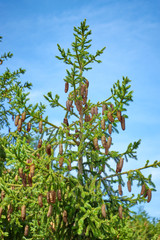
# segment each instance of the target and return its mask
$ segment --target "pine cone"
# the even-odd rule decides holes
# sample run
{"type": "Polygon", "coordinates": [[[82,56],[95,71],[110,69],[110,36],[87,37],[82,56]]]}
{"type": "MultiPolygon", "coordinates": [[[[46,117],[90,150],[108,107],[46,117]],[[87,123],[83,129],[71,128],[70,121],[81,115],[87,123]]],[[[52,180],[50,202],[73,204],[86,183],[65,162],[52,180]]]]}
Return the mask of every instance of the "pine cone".
{"type": "Polygon", "coordinates": [[[59,147],[59,154],[62,155],[63,153],[63,146],[60,142],[59,147]]]}
{"type": "Polygon", "coordinates": [[[21,119],[23,123],[26,117],[26,112],[23,112],[21,118],[21,119]]]}
{"type": "Polygon", "coordinates": [[[18,114],[15,119],[15,126],[18,126],[18,122],[20,117],[18,114]]]}
{"type": "Polygon", "coordinates": [[[106,208],[105,204],[102,204],[101,211],[103,217],[106,218],[106,208]]]}
{"type": "Polygon", "coordinates": [[[60,157],[59,160],[59,167],[62,167],[63,165],[64,158],[62,157],[60,157]]]}
{"type": "Polygon", "coordinates": [[[42,121],[40,121],[39,124],[39,133],[42,133],[42,121]]]}
{"type": "Polygon", "coordinates": [[[42,139],[39,139],[38,145],[37,148],[41,148],[42,144],[42,139]]]}
{"type": "Polygon", "coordinates": [[[61,190],[59,189],[57,193],[58,199],[58,201],[61,201],[61,190]]]}
{"type": "Polygon", "coordinates": [[[110,122],[114,122],[114,119],[111,112],[109,111],[108,110],[107,116],[110,122]]]}
{"type": "Polygon", "coordinates": [[[145,184],[143,184],[141,189],[141,193],[139,194],[144,195],[146,189],[145,184]]]}
{"type": "Polygon", "coordinates": [[[66,224],[67,222],[67,211],[65,209],[63,212],[63,220],[66,224]]]}
{"type": "Polygon", "coordinates": [[[42,198],[43,198],[42,194],[39,194],[38,199],[38,203],[40,207],[43,207],[43,203],[42,198]]]}
{"type": "Polygon", "coordinates": [[[123,211],[121,204],[119,207],[119,218],[122,219],[122,209],[123,211]]]}
{"type": "Polygon", "coordinates": [[[31,129],[31,123],[29,121],[27,124],[27,131],[28,133],[31,129]]]}
{"type": "Polygon", "coordinates": [[[120,122],[121,122],[121,111],[119,109],[117,112],[117,117],[120,122]]]}
{"type": "Polygon", "coordinates": [[[101,127],[104,131],[105,129],[105,121],[104,117],[101,121],[101,127]]]}
{"type": "Polygon", "coordinates": [[[29,227],[30,226],[26,225],[24,231],[24,236],[27,236],[29,231],[29,227]]]}
{"type": "Polygon", "coordinates": [[[53,209],[52,205],[49,205],[48,214],[47,212],[47,217],[50,217],[52,215],[52,211],[53,209]]]}
{"type": "Polygon", "coordinates": [[[125,119],[123,115],[121,118],[121,126],[122,130],[125,130],[125,119]]]}
{"type": "Polygon", "coordinates": [[[127,187],[129,192],[131,192],[131,181],[129,179],[127,182],[127,187]]]}
{"type": "Polygon", "coordinates": [[[51,203],[55,203],[56,201],[56,192],[53,190],[51,190],[50,193],[50,201],[51,203]]]}
{"type": "Polygon", "coordinates": [[[67,82],[65,82],[65,93],[67,93],[69,88],[69,83],[67,82]]]}
{"type": "Polygon", "coordinates": [[[50,157],[51,155],[51,145],[49,143],[46,148],[46,152],[50,157]]]}
{"type": "Polygon", "coordinates": [[[112,132],[112,124],[109,124],[108,129],[109,134],[113,133],[112,132]]]}
{"type": "Polygon", "coordinates": [[[147,192],[148,199],[147,200],[148,203],[151,201],[152,195],[151,189],[148,189],[147,192]]]}
{"type": "Polygon", "coordinates": [[[26,216],[26,206],[24,204],[21,208],[21,216],[22,220],[25,220],[26,216]]]}
{"type": "Polygon", "coordinates": [[[22,120],[20,118],[18,122],[18,127],[17,129],[20,133],[22,129],[22,120]]]}
{"type": "Polygon", "coordinates": [[[118,186],[118,191],[121,196],[123,194],[122,189],[122,187],[120,183],[118,186]]]}

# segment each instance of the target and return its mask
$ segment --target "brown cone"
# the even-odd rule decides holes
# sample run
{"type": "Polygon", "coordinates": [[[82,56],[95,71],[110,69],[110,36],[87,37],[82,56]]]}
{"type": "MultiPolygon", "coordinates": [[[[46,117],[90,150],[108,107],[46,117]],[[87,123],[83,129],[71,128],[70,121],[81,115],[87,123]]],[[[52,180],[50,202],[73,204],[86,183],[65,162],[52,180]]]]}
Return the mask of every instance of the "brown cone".
{"type": "Polygon", "coordinates": [[[101,211],[103,217],[106,218],[106,208],[105,204],[102,204],[101,211]]]}
{"type": "Polygon", "coordinates": [[[122,209],[123,211],[121,204],[119,207],[119,218],[122,219],[122,209]]]}
{"type": "Polygon", "coordinates": [[[127,187],[129,192],[131,192],[131,181],[129,179],[127,182],[127,187]]]}

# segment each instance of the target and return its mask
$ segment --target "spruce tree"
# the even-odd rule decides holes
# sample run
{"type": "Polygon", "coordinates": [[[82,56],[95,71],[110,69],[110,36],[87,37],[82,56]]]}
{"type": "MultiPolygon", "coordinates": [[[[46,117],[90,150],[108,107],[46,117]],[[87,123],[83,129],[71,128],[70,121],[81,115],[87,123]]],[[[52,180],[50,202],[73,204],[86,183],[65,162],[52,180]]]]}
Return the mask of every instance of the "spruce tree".
{"type": "MultiPolygon", "coordinates": [[[[10,97],[8,103],[10,119],[14,120],[15,127],[11,127],[10,132],[1,137],[1,143],[5,156],[1,169],[0,184],[1,197],[0,208],[0,235],[2,239],[57,239],[61,240],[76,239],[131,239],[131,233],[125,225],[125,221],[131,216],[130,208],[138,203],[145,202],[150,202],[152,191],[155,191],[155,186],[151,179],[151,175],[145,177],[141,170],[151,167],[160,167],[160,162],[156,161],[150,165],[148,161],[141,168],[123,172],[123,165],[132,159],[137,159],[137,150],[141,140],[128,145],[125,152],[121,153],[115,150],[109,150],[114,148],[112,133],[125,130],[125,121],[128,116],[126,108],[133,99],[131,87],[131,80],[127,77],[122,77],[122,81],[114,82],[110,95],[104,101],[93,103],[88,98],[89,85],[93,82],[85,77],[85,72],[91,69],[91,64],[95,62],[100,63],[99,57],[105,49],[98,50],[94,55],[89,52],[91,46],[90,31],[85,19],[78,27],[74,27],[74,35],[75,39],[72,45],[72,49],[65,50],[58,45],[60,56],[56,57],[69,66],[66,73],[64,90],[67,96],[66,105],[61,105],[59,95],[53,97],[51,92],[44,96],[52,108],[61,107],[65,113],[60,127],[50,122],[45,112],[46,106],[41,103],[33,105],[29,103],[29,95],[23,88],[32,86],[28,83],[24,85],[15,83],[11,88],[14,94],[10,97]],[[123,189],[128,188],[129,193],[134,182],[139,186],[137,195],[123,196],[123,189]],[[127,176],[127,183],[122,177],[127,176]],[[111,159],[115,166],[111,166],[111,159]]],[[[9,74],[8,81],[13,78],[9,74]]],[[[10,124],[6,117],[6,124],[10,124]]],[[[5,73],[1,77],[3,81],[5,73]]],[[[3,116],[2,106],[0,110],[3,116]]],[[[2,87],[6,87],[4,82],[2,87]]]]}

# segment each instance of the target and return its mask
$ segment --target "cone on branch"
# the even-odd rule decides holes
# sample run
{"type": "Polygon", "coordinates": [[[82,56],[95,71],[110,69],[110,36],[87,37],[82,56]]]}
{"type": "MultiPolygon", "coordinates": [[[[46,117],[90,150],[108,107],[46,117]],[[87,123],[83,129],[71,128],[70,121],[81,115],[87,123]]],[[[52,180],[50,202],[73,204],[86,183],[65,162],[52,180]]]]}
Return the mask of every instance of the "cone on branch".
{"type": "Polygon", "coordinates": [[[28,236],[29,230],[29,226],[27,225],[25,225],[24,234],[24,236],[28,236]]]}
{"type": "Polygon", "coordinates": [[[122,219],[122,213],[123,209],[121,205],[119,207],[119,211],[118,209],[119,213],[119,218],[122,219]]]}
{"type": "Polygon", "coordinates": [[[42,121],[40,121],[39,124],[39,132],[41,135],[42,131],[42,121]]]}
{"type": "Polygon", "coordinates": [[[101,121],[101,127],[104,131],[105,129],[105,121],[104,117],[101,121]]]}
{"type": "Polygon", "coordinates": [[[112,141],[112,140],[111,136],[109,136],[107,141],[107,145],[108,149],[110,148],[112,141]]]}
{"type": "Polygon", "coordinates": [[[20,117],[18,114],[15,119],[15,126],[18,126],[18,122],[20,117]]]}
{"type": "Polygon", "coordinates": [[[123,171],[122,170],[123,165],[124,161],[125,160],[121,157],[118,163],[117,164],[116,173],[123,171]]]}
{"type": "Polygon", "coordinates": [[[108,129],[109,134],[111,135],[112,131],[112,124],[109,124],[108,129]]]}
{"type": "Polygon", "coordinates": [[[51,190],[50,193],[50,201],[51,203],[55,203],[56,201],[56,192],[53,190],[51,190]]]}
{"type": "Polygon", "coordinates": [[[121,126],[122,130],[125,130],[125,119],[123,115],[121,118],[121,126]]]}
{"type": "Polygon", "coordinates": [[[1,199],[2,201],[5,197],[5,191],[3,189],[1,192],[1,199]]]}
{"type": "Polygon", "coordinates": [[[121,183],[120,185],[119,183],[118,188],[119,195],[122,195],[123,194],[122,189],[121,183]]]}
{"type": "Polygon", "coordinates": [[[127,187],[129,192],[131,192],[131,180],[128,180],[127,183],[127,187]]]}
{"type": "Polygon", "coordinates": [[[24,122],[26,117],[26,112],[23,112],[21,118],[22,122],[24,122]]]}
{"type": "Polygon", "coordinates": [[[105,204],[102,204],[101,211],[103,217],[106,218],[106,208],[105,204]]]}
{"type": "Polygon", "coordinates": [[[96,150],[99,150],[98,141],[97,137],[96,136],[93,140],[93,143],[96,150]]]}
{"type": "Polygon", "coordinates": [[[50,203],[50,192],[47,192],[47,203],[50,203]]]}
{"type": "Polygon", "coordinates": [[[0,206],[0,218],[1,218],[3,210],[2,206],[1,208],[0,206]]]}
{"type": "Polygon", "coordinates": [[[42,144],[42,139],[39,139],[37,148],[41,148],[42,144]]]}
{"type": "Polygon", "coordinates": [[[30,167],[30,172],[32,178],[34,176],[35,168],[35,164],[31,164],[30,167]]]}
{"type": "Polygon", "coordinates": [[[95,107],[91,107],[91,110],[92,118],[95,113],[95,107]]]}
{"type": "Polygon", "coordinates": [[[102,135],[101,139],[102,145],[105,149],[106,143],[106,139],[105,135],[102,135]]]}
{"type": "Polygon", "coordinates": [[[68,126],[69,126],[68,119],[66,118],[64,118],[63,123],[67,125],[68,126]]]}
{"type": "Polygon", "coordinates": [[[53,231],[56,231],[54,222],[50,222],[51,228],[53,231]]]}
{"type": "Polygon", "coordinates": [[[25,220],[26,216],[26,206],[24,204],[21,208],[21,217],[23,221],[25,220]]]}
{"type": "Polygon", "coordinates": [[[31,129],[31,123],[29,121],[27,124],[27,131],[28,133],[31,129]]]}
{"type": "Polygon", "coordinates": [[[69,83],[67,82],[65,82],[65,93],[67,93],[69,88],[69,83]]]}
{"type": "Polygon", "coordinates": [[[70,172],[72,169],[71,164],[71,160],[69,158],[68,162],[69,160],[68,169],[70,172]]]}
{"type": "Polygon", "coordinates": [[[17,130],[20,132],[21,132],[22,128],[22,120],[20,119],[19,118],[17,130]]]}
{"type": "Polygon", "coordinates": [[[61,190],[59,188],[57,192],[58,201],[61,201],[61,190]]]}
{"type": "Polygon", "coordinates": [[[43,200],[42,202],[43,195],[41,194],[39,194],[38,199],[38,205],[41,207],[43,207],[43,200]]]}
{"type": "Polygon", "coordinates": [[[108,110],[107,116],[110,122],[114,122],[114,119],[111,112],[109,111],[108,110]]]}
{"type": "Polygon", "coordinates": [[[61,156],[59,159],[59,167],[62,167],[63,165],[64,158],[61,156]]]}
{"type": "Polygon", "coordinates": [[[25,188],[26,186],[26,173],[24,173],[22,179],[22,183],[25,188]]]}
{"type": "Polygon", "coordinates": [[[95,115],[98,115],[98,108],[99,107],[95,106],[95,115]]]}
{"type": "Polygon", "coordinates": [[[104,115],[104,111],[108,110],[107,109],[107,107],[104,103],[102,106],[102,115],[104,115]]]}
{"type": "Polygon", "coordinates": [[[139,194],[143,195],[144,195],[144,194],[146,190],[145,184],[143,184],[141,189],[141,193],[139,194]]]}
{"type": "Polygon", "coordinates": [[[67,223],[67,211],[65,209],[63,212],[63,215],[62,215],[64,223],[67,223]]]}
{"type": "Polygon", "coordinates": [[[151,189],[148,189],[147,192],[147,197],[148,195],[147,202],[149,203],[151,201],[152,195],[151,189]]]}
{"type": "Polygon", "coordinates": [[[50,217],[52,214],[53,206],[51,205],[49,205],[49,208],[47,213],[47,217],[50,217]]]}
{"type": "Polygon", "coordinates": [[[59,147],[59,154],[62,155],[63,153],[63,146],[60,142],[59,147]]]}
{"type": "Polygon", "coordinates": [[[51,145],[49,143],[46,148],[46,152],[50,157],[51,155],[51,145]]]}
{"type": "Polygon", "coordinates": [[[120,122],[121,122],[121,111],[119,109],[117,112],[117,117],[120,122]]]}

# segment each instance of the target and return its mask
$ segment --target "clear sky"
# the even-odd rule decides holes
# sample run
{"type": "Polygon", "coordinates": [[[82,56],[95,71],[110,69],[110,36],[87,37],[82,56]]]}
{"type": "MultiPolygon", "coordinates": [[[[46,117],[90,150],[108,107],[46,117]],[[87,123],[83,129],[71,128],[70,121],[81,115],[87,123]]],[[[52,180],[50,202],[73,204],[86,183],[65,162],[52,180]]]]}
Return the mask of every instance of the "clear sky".
{"type": "MultiPolygon", "coordinates": [[[[90,82],[89,93],[89,97],[94,103],[106,99],[110,94],[110,89],[115,81],[122,79],[122,76],[128,76],[132,81],[132,88],[134,91],[134,102],[132,102],[128,109],[129,118],[126,122],[126,130],[118,135],[113,135],[113,143],[112,150],[125,150],[129,143],[142,138],[142,142],[138,151],[138,161],[132,160],[124,165],[124,170],[141,167],[148,158],[152,162],[160,159],[160,54],[160,0],[140,0],[77,0],[53,0],[26,0],[6,1],[0,0],[0,35],[3,36],[3,41],[0,45],[0,49],[1,53],[10,51],[14,54],[13,58],[4,64],[3,68],[9,67],[12,71],[20,67],[25,68],[27,71],[21,80],[33,82],[33,86],[30,97],[32,101],[37,102],[41,101],[47,104],[43,97],[48,91],[53,91],[53,97],[56,93],[61,96],[60,101],[64,104],[67,96],[64,92],[64,80],[66,67],[63,62],[56,59],[54,55],[58,55],[57,42],[64,48],[69,48],[73,39],[73,27],[78,25],[86,18],[89,25],[92,31],[92,53],[106,46],[106,50],[101,57],[102,63],[93,65],[93,70],[87,73],[87,77],[90,82]]],[[[160,217],[160,210],[159,206],[160,198],[160,169],[150,169],[144,171],[145,175],[152,173],[152,178],[156,185],[158,191],[153,193],[152,202],[143,206],[152,217],[160,217]]],[[[52,123],[60,124],[64,116],[60,110],[50,110],[47,112],[52,123]]]]}

